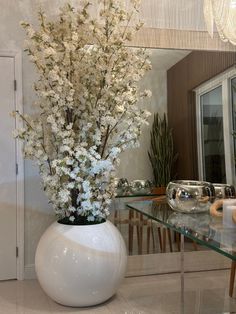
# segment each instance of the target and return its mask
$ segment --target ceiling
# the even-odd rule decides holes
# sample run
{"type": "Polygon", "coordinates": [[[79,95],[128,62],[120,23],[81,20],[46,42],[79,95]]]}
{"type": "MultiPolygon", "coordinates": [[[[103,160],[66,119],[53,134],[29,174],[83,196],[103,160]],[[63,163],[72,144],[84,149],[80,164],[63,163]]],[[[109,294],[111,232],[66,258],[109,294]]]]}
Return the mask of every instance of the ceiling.
{"type": "Polygon", "coordinates": [[[171,67],[182,59],[190,53],[191,53],[191,51],[183,50],[177,50],[171,49],[173,50],[161,49],[148,49],[149,52],[150,50],[150,56],[153,69],[158,70],[167,70],[171,68],[171,67]]]}

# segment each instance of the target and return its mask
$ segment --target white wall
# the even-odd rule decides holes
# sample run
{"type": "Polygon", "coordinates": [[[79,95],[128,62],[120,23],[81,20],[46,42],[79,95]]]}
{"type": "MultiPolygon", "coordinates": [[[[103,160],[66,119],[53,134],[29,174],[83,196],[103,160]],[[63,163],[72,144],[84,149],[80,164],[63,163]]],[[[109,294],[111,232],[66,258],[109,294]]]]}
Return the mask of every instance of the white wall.
{"type": "MultiPolygon", "coordinates": [[[[46,228],[55,218],[44,194],[40,188],[40,180],[37,170],[30,161],[25,161],[25,264],[30,270],[30,265],[34,265],[34,258],[36,246],[41,235],[46,228]]],[[[0,0],[0,50],[10,50],[23,49],[24,32],[19,25],[19,21],[26,20],[35,23],[36,12],[36,8],[39,1],[33,0],[0,0]]],[[[147,152],[149,145],[149,129],[146,127],[141,139],[141,148],[131,152],[126,152],[122,157],[122,161],[118,173],[119,177],[128,177],[128,179],[143,178],[152,178],[151,168],[148,161],[147,152]]],[[[152,89],[153,97],[150,103],[144,103],[151,112],[158,112],[162,114],[166,111],[166,71],[162,69],[155,73],[155,61],[153,58],[153,69],[144,81],[143,85],[152,89]]],[[[36,77],[33,66],[29,62],[26,54],[23,54],[23,93],[24,111],[29,113],[32,109],[32,105],[34,101],[34,94],[32,84],[36,77]]],[[[41,1],[46,8],[46,12],[55,12],[58,5],[64,1],[55,0],[45,1],[41,1]]]]}
{"type": "MultiPolygon", "coordinates": [[[[40,187],[40,179],[36,167],[34,167],[30,161],[25,161],[25,265],[29,265],[34,264],[34,258],[36,246],[41,235],[48,225],[55,219],[52,211],[49,206],[46,198],[40,187]]],[[[11,1],[0,0],[0,50],[22,50],[25,35],[19,24],[21,21],[26,19],[32,21],[36,19],[32,15],[32,1],[28,0],[9,0],[11,1]]],[[[33,65],[29,63],[28,58],[24,52],[23,54],[23,95],[24,111],[29,113],[32,109],[32,105],[34,101],[34,94],[32,84],[36,77],[33,65]]]]}
{"type": "MultiPolygon", "coordinates": [[[[129,181],[137,179],[148,179],[152,180],[153,176],[151,167],[148,156],[148,152],[150,145],[150,129],[152,124],[153,118],[153,114],[149,119],[149,126],[144,126],[142,134],[140,140],[140,148],[130,149],[126,151],[121,154],[120,163],[117,173],[117,178],[127,178],[129,181]]],[[[167,73],[166,69],[160,69],[160,61],[158,51],[152,50],[151,57],[152,66],[152,70],[146,74],[140,85],[144,89],[150,89],[152,92],[152,98],[143,100],[141,105],[145,108],[152,113],[158,112],[161,116],[167,111],[167,73]]]]}

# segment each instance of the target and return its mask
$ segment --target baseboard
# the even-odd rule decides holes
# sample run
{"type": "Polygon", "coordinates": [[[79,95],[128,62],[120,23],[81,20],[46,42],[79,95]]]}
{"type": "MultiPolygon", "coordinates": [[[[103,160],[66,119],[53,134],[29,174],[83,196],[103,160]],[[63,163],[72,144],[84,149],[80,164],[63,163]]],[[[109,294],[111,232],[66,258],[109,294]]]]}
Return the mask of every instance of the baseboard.
{"type": "MultiPolygon", "coordinates": [[[[180,271],[180,253],[177,252],[173,253],[152,254],[144,255],[136,255],[128,257],[128,264],[127,268],[126,277],[159,274],[178,272],[180,271]]],[[[216,270],[230,268],[230,264],[231,260],[213,251],[210,251],[202,251],[186,252],[184,264],[185,264],[185,271],[189,272],[194,271],[199,271],[216,270]]],[[[35,264],[25,265],[24,279],[36,279],[35,264]]]]}
{"type": "Polygon", "coordinates": [[[32,279],[36,279],[35,265],[33,264],[28,264],[30,265],[25,265],[24,272],[24,279],[27,280],[32,279]]]}

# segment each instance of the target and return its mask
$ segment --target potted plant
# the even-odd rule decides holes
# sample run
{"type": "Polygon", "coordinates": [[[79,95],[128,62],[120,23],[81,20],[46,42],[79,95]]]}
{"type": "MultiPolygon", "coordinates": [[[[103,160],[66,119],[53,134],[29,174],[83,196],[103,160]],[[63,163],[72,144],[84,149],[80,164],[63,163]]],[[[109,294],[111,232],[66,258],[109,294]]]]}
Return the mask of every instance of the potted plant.
{"type": "Polygon", "coordinates": [[[154,116],[154,120],[150,134],[151,134],[151,141],[150,150],[148,153],[149,159],[151,163],[153,171],[154,179],[154,187],[152,192],[156,194],[165,194],[167,184],[168,184],[171,179],[173,165],[177,158],[177,154],[174,153],[174,149],[172,131],[168,126],[168,125],[165,113],[162,119],[157,112],[154,116]]]}
{"type": "Polygon", "coordinates": [[[132,39],[135,32],[143,25],[135,22],[133,27],[128,26],[138,11],[138,0],[131,0],[132,9],[127,13],[122,0],[99,0],[98,5],[99,9],[98,20],[89,15],[90,3],[82,0],[78,10],[68,4],[63,7],[55,20],[49,21],[43,12],[39,11],[39,27],[36,31],[28,22],[22,22],[28,37],[26,50],[31,60],[35,64],[39,77],[35,85],[35,90],[38,97],[37,113],[31,116],[16,112],[19,117],[24,120],[24,128],[17,131],[16,137],[24,141],[24,155],[38,163],[43,187],[57,215],[57,221],[46,230],[37,247],[35,263],[37,276],[42,287],[49,296],[59,303],[71,306],[87,306],[101,303],[113,295],[124,275],[127,257],[124,242],[119,232],[107,219],[110,204],[115,194],[115,184],[114,179],[116,166],[119,161],[119,154],[126,149],[137,146],[142,125],[147,123],[149,112],[139,108],[137,101],[152,94],[147,90],[139,91],[138,82],[151,67],[146,51],[142,49],[135,50],[127,47],[127,43],[132,39]]]}

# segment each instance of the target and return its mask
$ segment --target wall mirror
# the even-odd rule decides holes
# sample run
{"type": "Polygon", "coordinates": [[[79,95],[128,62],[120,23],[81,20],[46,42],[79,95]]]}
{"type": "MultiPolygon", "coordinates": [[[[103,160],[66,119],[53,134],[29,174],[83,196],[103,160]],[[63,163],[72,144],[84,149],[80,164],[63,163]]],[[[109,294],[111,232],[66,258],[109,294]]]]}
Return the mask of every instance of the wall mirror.
{"type": "MultiPolygon", "coordinates": [[[[233,184],[235,176],[234,153],[234,140],[232,135],[235,123],[235,81],[236,73],[235,69],[236,53],[230,52],[197,51],[169,49],[148,49],[152,64],[152,69],[141,82],[141,87],[151,89],[153,94],[151,100],[141,104],[151,111],[150,125],[144,129],[141,138],[140,148],[126,152],[122,155],[117,177],[125,178],[129,181],[153,179],[152,168],[148,158],[148,151],[150,147],[150,130],[153,120],[153,114],[157,112],[162,116],[167,113],[169,125],[173,130],[174,146],[178,156],[174,171],[178,179],[206,179],[212,182],[225,182],[233,184]],[[222,93],[222,89],[228,81],[229,88],[222,93]],[[226,173],[232,174],[226,178],[226,173]],[[213,173],[209,175],[210,168],[213,173]]],[[[133,197],[131,195],[124,197],[119,197],[114,201],[111,219],[120,230],[125,239],[132,263],[137,266],[134,272],[133,264],[130,270],[131,274],[144,274],[162,272],[163,265],[168,263],[164,271],[177,271],[179,263],[179,238],[174,232],[167,229],[138,214],[125,209],[125,203],[151,197],[147,195],[133,197]],[[171,254],[172,258],[167,258],[171,254]]],[[[185,250],[190,258],[188,267],[192,270],[213,269],[227,266],[228,261],[206,248],[201,246],[190,240],[185,239],[185,250]]]]}

